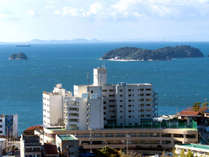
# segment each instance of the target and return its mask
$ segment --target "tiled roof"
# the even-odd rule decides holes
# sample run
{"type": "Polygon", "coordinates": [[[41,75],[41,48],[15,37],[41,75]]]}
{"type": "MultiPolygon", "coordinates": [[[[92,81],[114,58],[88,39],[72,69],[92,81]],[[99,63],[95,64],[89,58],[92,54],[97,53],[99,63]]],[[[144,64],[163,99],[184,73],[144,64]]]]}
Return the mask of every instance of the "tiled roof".
{"type": "Polygon", "coordinates": [[[39,129],[43,129],[43,127],[39,125],[35,126],[32,126],[23,131],[23,134],[26,135],[34,135],[34,130],[39,129]]]}
{"type": "Polygon", "coordinates": [[[179,113],[181,116],[197,116],[204,112],[209,108],[205,107],[202,107],[198,110],[200,111],[196,111],[191,107],[192,108],[188,108],[184,110],[179,113]]]}

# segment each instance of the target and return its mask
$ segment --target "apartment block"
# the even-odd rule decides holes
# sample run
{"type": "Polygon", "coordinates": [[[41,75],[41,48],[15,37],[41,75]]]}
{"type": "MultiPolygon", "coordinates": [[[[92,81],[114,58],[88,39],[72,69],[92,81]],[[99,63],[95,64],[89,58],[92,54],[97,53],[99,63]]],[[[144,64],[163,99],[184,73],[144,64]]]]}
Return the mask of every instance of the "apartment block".
{"type": "Polygon", "coordinates": [[[18,136],[18,117],[15,113],[15,115],[2,115],[4,114],[0,115],[0,136],[5,136],[9,138],[17,138],[18,136]]]}
{"type": "Polygon", "coordinates": [[[113,127],[128,127],[139,126],[141,123],[141,121],[153,119],[157,114],[157,108],[156,95],[152,88],[152,84],[146,83],[126,84],[128,83],[107,84],[107,72],[105,68],[95,68],[93,71],[93,84],[85,85],[74,85],[74,96],[70,91],[66,91],[61,84],[57,84],[53,91],[54,92],[43,92],[43,121],[44,127],[48,127],[62,126],[70,130],[84,130],[88,129],[91,130],[108,128],[113,127]]]}

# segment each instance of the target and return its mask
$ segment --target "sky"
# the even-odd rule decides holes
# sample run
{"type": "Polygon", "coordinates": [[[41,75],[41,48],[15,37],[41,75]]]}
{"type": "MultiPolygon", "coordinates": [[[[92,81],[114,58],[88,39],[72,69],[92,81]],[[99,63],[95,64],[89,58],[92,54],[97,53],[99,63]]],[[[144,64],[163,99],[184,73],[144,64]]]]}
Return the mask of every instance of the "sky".
{"type": "Polygon", "coordinates": [[[107,41],[209,41],[209,0],[0,0],[0,42],[13,42],[28,41],[33,39],[50,40],[67,40],[84,38],[85,39],[95,39],[107,41]]]}

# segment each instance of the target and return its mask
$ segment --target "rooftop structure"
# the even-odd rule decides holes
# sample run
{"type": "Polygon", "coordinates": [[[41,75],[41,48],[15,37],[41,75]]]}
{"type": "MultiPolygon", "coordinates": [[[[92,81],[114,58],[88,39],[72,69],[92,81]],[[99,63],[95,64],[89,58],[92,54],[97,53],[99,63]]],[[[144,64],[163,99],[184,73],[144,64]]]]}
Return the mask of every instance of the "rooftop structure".
{"type": "Polygon", "coordinates": [[[208,107],[203,107],[197,108],[191,107],[189,108],[188,108],[184,110],[179,113],[180,116],[186,116],[197,117],[201,116],[204,112],[208,110],[208,107]]]}
{"type": "Polygon", "coordinates": [[[68,141],[75,140],[79,140],[73,135],[69,135],[64,134],[60,135],[57,135],[58,137],[59,138],[63,141],[68,141]]]}

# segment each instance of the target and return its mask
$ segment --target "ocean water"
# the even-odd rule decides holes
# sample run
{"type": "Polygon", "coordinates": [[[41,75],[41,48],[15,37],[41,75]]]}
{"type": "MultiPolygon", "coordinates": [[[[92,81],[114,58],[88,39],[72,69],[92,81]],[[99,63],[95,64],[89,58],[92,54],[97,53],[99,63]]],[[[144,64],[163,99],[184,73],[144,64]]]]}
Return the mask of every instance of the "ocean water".
{"type": "Polygon", "coordinates": [[[90,82],[92,82],[92,76],[93,68],[98,66],[105,65],[108,72],[108,82],[111,83],[125,82],[132,83],[144,82],[153,83],[154,91],[158,92],[159,114],[174,114],[179,111],[190,106],[196,102],[203,102],[209,100],[209,57],[186,59],[180,59],[169,61],[137,62],[120,62],[102,61],[98,59],[106,52],[112,49],[127,46],[131,46],[154,49],[166,46],[185,45],[190,45],[198,48],[203,52],[205,56],[209,56],[209,43],[204,42],[200,43],[172,43],[168,42],[142,43],[127,43],[108,43],[86,44],[51,45],[31,45],[31,47],[17,47],[14,45],[0,45],[0,113],[9,114],[13,114],[17,113],[19,117],[19,132],[32,125],[42,124],[42,91],[51,91],[57,83],[62,83],[65,88],[72,91],[74,84],[88,84],[87,74],[89,73],[90,78],[90,82]],[[22,51],[30,58],[26,61],[9,61],[8,57],[13,53],[22,51]]]}

